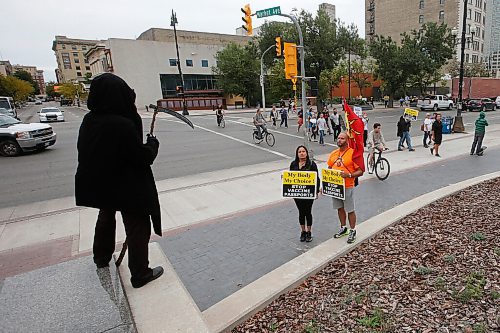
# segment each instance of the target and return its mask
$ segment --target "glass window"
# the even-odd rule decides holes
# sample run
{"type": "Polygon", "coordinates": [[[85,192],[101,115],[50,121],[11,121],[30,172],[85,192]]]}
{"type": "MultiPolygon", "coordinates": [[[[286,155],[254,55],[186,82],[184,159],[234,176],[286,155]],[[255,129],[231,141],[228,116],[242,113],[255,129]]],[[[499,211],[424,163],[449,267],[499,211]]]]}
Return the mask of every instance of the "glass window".
{"type": "Polygon", "coordinates": [[[90,71],[90,66],[87,66],[85,67],[87,71],[90,71]]]}
{"type": "Polygon", "coordinates": [[[176,66],[177,64],[177,59],[169,59],[169,65],[172,66],[176,66]]]}
{"type": "Polygon", "coordinates": [[[419,22],[420,24],[424,23],[424,15],[419,15],[419,22]]]}
{"type": "Polygon", "coordinates": [[[446,0],[440,0],[440,5],[444,5],[445,1],[446,0]]]}
{"type": "Polygon", "coordinates": [[[80,66],[75,66],[76,71],[77,70],[80,70],[81,69],[80,66]]]}
{"type": "Polygon", "coordinates": [[[202,60],[201,63],[202,67],[208,67],[208,60],[202,60]]]}
{"type": "Polygon", "coordinates": [[[75,63],[79,63],[79,59],[75,58],[74,61],[75,63]]]}
{"type": "Polygon", "coordinates": [[[420,0],[419,5],[419,9],[424,9],[425,1],[424,0],[420,0]]]}
{"type": "Polygon", "coordinates": [[[80,77],[82,76],[81,72],[77,72],[77,76],[80,77]]]}
{"type": "Polygon", "coordinates": [[[472,19],[472,10],[470,9],[468,9],[468,13],[467,17],[468,19],[472,19]]]}
{"type": "Polygon", "coordinates": [[[444,20],[444,12],[442,9],[439,13],[439,20],[444,20]]]}
{"type": "Polygon", "coordinates": [[[82,46],[82,50],[87,50],[87,47],[86,46],[82,46]]]}
{"type": "Polygon", "coordinates": [[[85,59],[84,61],[85,63],[89,63],[88,59],[85,59]]]}
{"type": "Polygon", "coordinates": [[[193,67],[193,60],[189,59],[186,59],[186,66],[189,67],[193,67]]]}
{"type": "Polygon", "coordinates": [[[64,44],[62,44],[62,49],[66,49],[66,45],[64,44]]]}
{"type": "Polygon", "coordinates": [[[78,53],[75,53],[74,51],[73,55],[74,57],[78,57],[78,53]]]}
{"type": "Polygon", "coordinates": [[[72,47],[72,50],[77,50],[77,48],[74,44],[72,47]]]}

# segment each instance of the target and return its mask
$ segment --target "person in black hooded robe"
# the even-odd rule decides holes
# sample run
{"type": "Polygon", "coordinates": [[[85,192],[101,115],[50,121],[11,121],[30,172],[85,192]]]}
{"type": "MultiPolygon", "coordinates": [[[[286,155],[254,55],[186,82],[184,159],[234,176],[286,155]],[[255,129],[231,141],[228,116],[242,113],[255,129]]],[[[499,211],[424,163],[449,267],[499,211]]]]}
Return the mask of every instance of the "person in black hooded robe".
{"type": "Polygon", "coordinates": [[[132,287],[138,288],[159,277],[163,272],[163,267],[149,268],[148,249],[152,223],[156,234],[161,235],[161,217],[159,201],[151,166],[158,153],[159,141],[153,136],[148,136],[146,143],[143,143],[142,121],[135,105],[135,93],[122,78],[106,72],[92,80],[87,104],[90,112],[86,114],[80,127],[77,145],[78,153],[78,166],[75,178],[75,189],[76,205],[97,208],[99,213],[95,229],[93,248],[94,261],[99,268],[108,266],[115,248],[116,223],[115,216],[117,211],[121,212],[128,243],[128,265],[130,270],[132,287]]]}

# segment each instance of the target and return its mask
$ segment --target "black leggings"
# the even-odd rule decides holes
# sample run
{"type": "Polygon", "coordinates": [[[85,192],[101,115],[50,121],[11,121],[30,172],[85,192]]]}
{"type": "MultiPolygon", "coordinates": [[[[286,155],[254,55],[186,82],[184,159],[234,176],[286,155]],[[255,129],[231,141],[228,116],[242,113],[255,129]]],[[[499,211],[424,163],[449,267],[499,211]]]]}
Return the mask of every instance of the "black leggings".
{"type": "Polygon", "coordinates": [[[313,219],[312,216],[312,208],[314,201],[314,199],[294,199],[296,205],[299,211],[299,224],[301,225],[305,225],[307,219],[307,226],[312,226],[313,219]]]}

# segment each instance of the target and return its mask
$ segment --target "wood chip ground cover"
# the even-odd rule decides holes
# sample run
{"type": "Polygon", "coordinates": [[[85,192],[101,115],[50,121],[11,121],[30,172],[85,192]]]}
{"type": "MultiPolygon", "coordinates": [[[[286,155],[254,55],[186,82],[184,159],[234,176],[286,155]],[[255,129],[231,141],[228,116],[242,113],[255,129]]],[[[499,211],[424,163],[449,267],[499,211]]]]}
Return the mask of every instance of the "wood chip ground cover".
{"type": "Polygon", "coordinates": [[[331,262],[316,275],[309,278],[297,288],[283,295],[238,327],[232,332],[419,332],[423,333],[440,332],[500,332],[500,282],[500,177],[493,180],[468,188],[454,195],[438,201],[410,215],[379,235],[359,246],[346,256],[331,262]]]}

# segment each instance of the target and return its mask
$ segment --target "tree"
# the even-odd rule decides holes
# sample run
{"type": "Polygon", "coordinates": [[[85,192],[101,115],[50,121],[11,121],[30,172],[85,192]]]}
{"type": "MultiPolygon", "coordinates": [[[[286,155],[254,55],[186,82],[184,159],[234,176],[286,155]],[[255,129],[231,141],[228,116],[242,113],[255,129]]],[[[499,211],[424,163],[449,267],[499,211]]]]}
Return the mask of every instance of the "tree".
{"type": "Polygon", "coordinates": [[[217,52],[215,56],[217,65],[211,68],[213,72],[217,77],[217,86],[228,94],[242,95],[246,100],[248,105],[253,104],[257,99],[259,88],[259,80],[260,66],[257,55],[258,51],[256,45],[251,43],[243,47],[235,43],[229,43],[225,48],[217,52]]]}
{"type": "Polygon", "coordinates": [[[48,82],[46,85],[46,92],[47,96],[54,98],[60,96],[59,92],[56,92],[54,88],[55,85],[58,85],[54,82],[48,82]]]}
{"type": "Polygon", "coordinates": [[[284,61],[280,59],[276,60],[270,70],[270,74],[268,76],[268,84],[266,87],[269,93],[266,92],[266,100],[273,101],[277,101],[282,98],[286,99],[291,97],[294,95],[293,90],[293,85],[291,81],[286,79],[284,73],[284,61]],[[269,95],[269,99],[267,96],[269,95]]]}
{"type": "Polygon", "coordinates": [[[15,77],[21,80],[25,81],[29,83],[33,86],[34,90],[34,94],[38,95],[40,92],[40,90],[38,86],[38,83],[34,81],[34,80],[29,72],[22,70],[18,70],[12,75],[15,77]]]}
{"type": "Polygon", "coordinates": [[[356,85],[360,90],[361,95],[363,96],[363,89],[372,86],[371,80],[375,67],[374,63],[371,61],[363,61],[361,58],[360,60],[356,60],[351,63],[351,78],[356,84],[356,85]]]}
{"type": "Polygon", "coordinates": [[[340,85],[343,77],[346,77],[348,72],[347,68],[347,64],[342,60],[335,68],[331,69],[326,69],[321,72],[319,82],[319,96],[323,99],[328,98],[332,99],[333,97],[332,93],[332,89],[340,85]]]}
{"type": "Polygon", "coordinates": [[[25,101],[29,95],[33,94],[34,90],[33,86],[28,82],[17,78],[13,76],[6,76],[0,75],[0,91],[2,95],[9,96],[13,97],[15,101],[25,101]]]}
{"type": "MultiPolygon", "coordinates": [[[[485,67],[483,63],[464,63],[464,77],[489,77],[490,73],[485,67]]],[[[452,77],[459,77],[460,73],[460,62],[456,60],[452,60],[448,65],[447,69],[452,77]]]]}
{"type": "Polygon", "coordinates": [[[64,96],[64,98],[74,100],[74,99],[79,96],[81,100],[83,97],[84,92],[82,87],[81,84],[67,83],[65,83],[60,86],[59,91],[58,91],[61,96],[64,96]]]}

